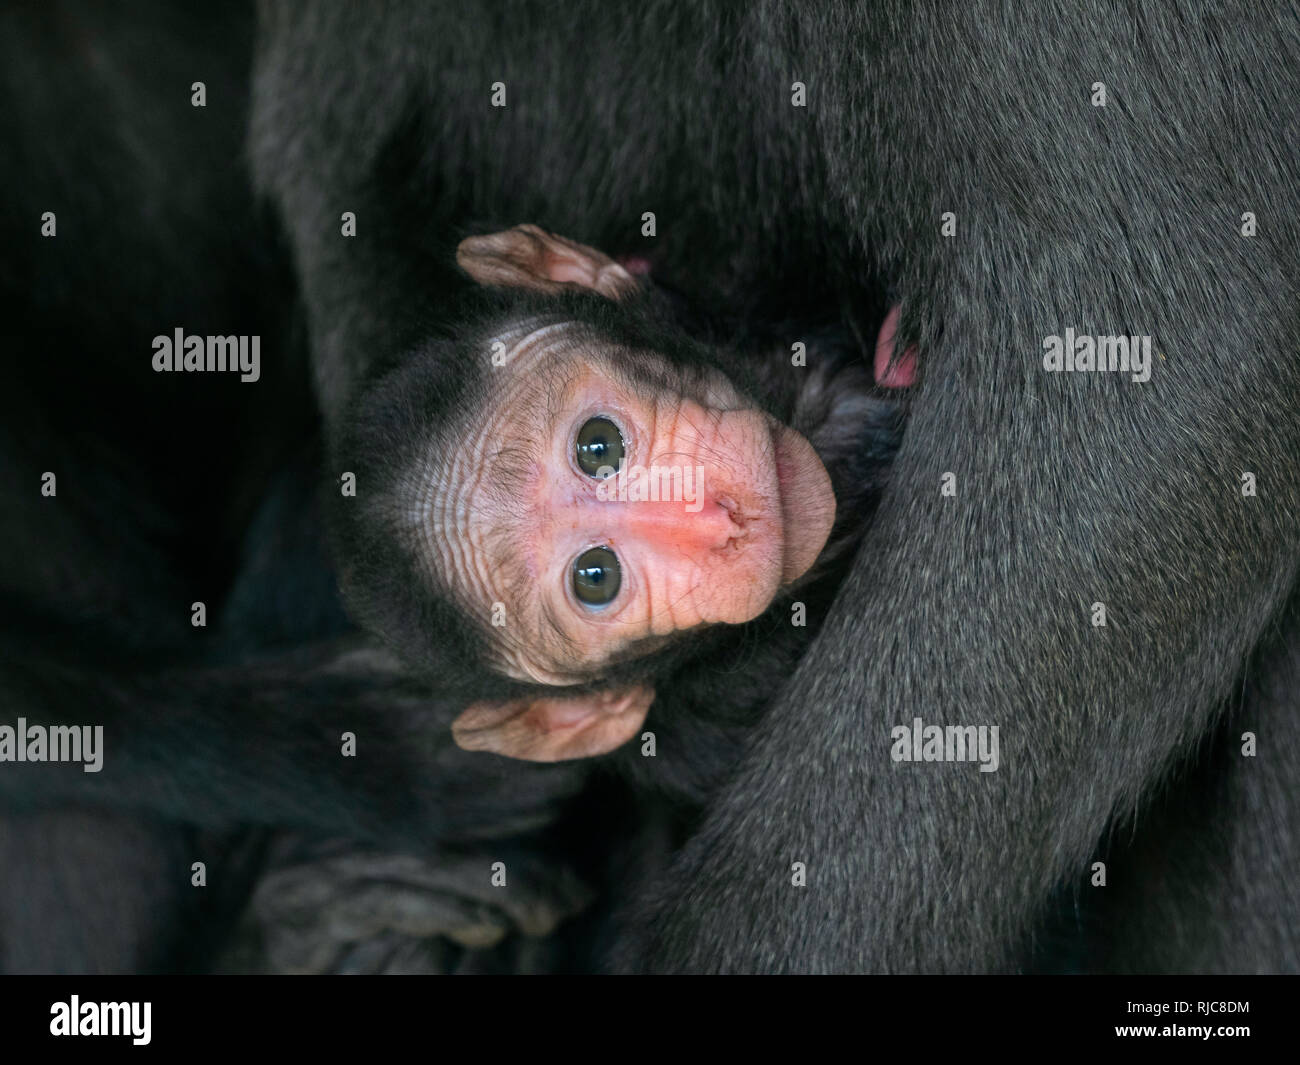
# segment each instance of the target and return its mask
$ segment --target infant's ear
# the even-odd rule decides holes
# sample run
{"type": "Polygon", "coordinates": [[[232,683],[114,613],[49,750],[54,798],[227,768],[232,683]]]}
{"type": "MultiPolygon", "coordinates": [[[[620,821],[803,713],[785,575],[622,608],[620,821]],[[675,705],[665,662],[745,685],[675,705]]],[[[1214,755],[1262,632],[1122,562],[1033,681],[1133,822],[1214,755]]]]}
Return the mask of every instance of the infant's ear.
{"type": "Polygon", "coordinates": [[[527,288],[543,292],[558,292],[573,284],[591,290],[615,301],[636,291],[637,281],[627,270],[599,251],[573,241],[549,233],[532,224],[522,224],[504,232],[467,238],[457,248],[457,264],[478,283],[490,286],[527,288]]]}
{"type": "Polygon", "coordinates": [[[488,751],[515,758],[541,762],[551,762],[595,756],[609,752],[634,737],[641,727],[655,695],[646,685],[629,688],[564,696],[529,696],[497,703],[478,702],[460,714],[451,727],[456,744],[465,750],[488,751]]]}

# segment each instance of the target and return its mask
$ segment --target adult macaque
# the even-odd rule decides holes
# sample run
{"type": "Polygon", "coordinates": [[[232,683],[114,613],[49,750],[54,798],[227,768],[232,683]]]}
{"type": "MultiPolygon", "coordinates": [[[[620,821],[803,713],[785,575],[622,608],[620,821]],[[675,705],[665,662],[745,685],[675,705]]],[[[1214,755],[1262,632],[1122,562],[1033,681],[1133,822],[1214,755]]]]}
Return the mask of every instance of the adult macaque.
{"type": "MultiPolygon", "coordinates": [[[[1294,335],[1299,154],[1289,133],[1297,92],[1295,5],[1238,17],[1210,4],[1035,4],[1010,26],[1003,5],[885,1],[848,5],[569,4],[522,18],[489,4],[480,15],[413,5],[374,18],[267,0],[256,66],[252,144],[257,176],[282,213],[308,300],[317,395],[331,434],[376,432],[349,424],[376,411],[360,399],[379,361],[401,362],[421,347],[429,322],[415,313],[436,279],[442,244],[475,219],[532,219],[612,253],[650,258],[657,281],[771,335],[822,310],[870,323],[901,303],[900,335],[924,351],[924,370],[886,493],[816,642],[802,658],[670,876],[648,888],[623,955],[631,968],[698,971],[981,971],[1011,968],[1037,933],[1055,884],[1080,885],[1099,840],[1179,778],[1172,770],[1204,740],[1295,587],[1300,440],[1294,335]],[[917,717],[941,726],[1002,725],[1001,770],[967,775],[954,766],[901,768],[891,757],[890,730],[917,717]],[[1103,374],[1049,373],[1043,343],[1067,332],[1143,335],[1159,346],[1147,384],[1103,374]],[[337,236],[343,208],[366,221],[351,244],[337,236]],[[792,891],[787,870],[798,859],[810,870],[807,889],[792,891]],[[500,82],[510,95],[494,107],[487,87],[500,82]],[[1091,622],[1094,603],[1107,605],[1107,627],[1091,622]]],[[[1224,899],[1212,922],[1183,904],[1159,932],[1173,948],[1160,954],[1123,936],[1130,968],[1298,968],[1293,878],[1300,848],[1270,812],[1274,859],[1243,861],[1265,901],[1237,897],[1214,862],[1183,879],[1186,899],[1224,899]]],[[[1250,811],[1286,809],[1288,759],[1275,752],[1272,774],[1239,774],[1269,788],[1219,799],[1217,832],[1250,832],[1250,811]]]]}
{"type": "MultiPolygon", "coordinates": [[[[5,323],[20,369],[0,395],[5,524],[0,682],[12,722],[105,725],[101,773],[6,761],[0,773],[0,964],[16,969],[165,968],[150,944],[196,952],[174,917],[192,829],[259,824],[407,849],[459,839],[524,807],[542,818],[604,766],[703,785],[727,774],[674,867],[633,906],[620,958],[632,969],[700,971],[987,971],[1019,967],[1059,887],[1081,901],[1099,841],[1124,836],[1105,898],[1097,968],[1183,971],[1300,969],[1294,759],[1300,428],[1295,350],[1297,15],[1293,5],[1224,13],[1213,4],[1029,5],[1011,26],[1001,4],[709,5],[688,2],[351,6],[263,0],[259,11],[70,3],[6,12],[0,43],[9,106],[1,110],[5,323]],[[796,409],[871,391],[839,383],[897,305],[897,333],[926,353],[889,485],[814,643],[801,654],[835,581],[800,578],[809,627],[782,615],[783,543],[774,604],[752,622],[689,627],[671,646],[529,644],[544,665],[578,669],[585,685],[529,684],[499,673],[527,631],[506,600],[502,627],[451,597],[453,569],[429,548],[419,473],[481,437],[473,419],[493,380],[490,341],[529,314],[559,315],[618,351],[650,352],[667,391],[700,401],[706,365],[813,445],[835,488],[838,524],[879,464],[834,458],[817,426],[871,418],[806,418],[796,409]],[[453,266],[457,241],[496,220],[532,219],[653,270],[654,285],[723,327],[624,320],[646,298],[499,288],[473,293],[453,266]],[[614,692],[654,683],[655,759],[628,744],[601,760],[526,766],[455,749],[449,725],[467,706],[614,692]],[[147,338],[180,325],[190,334],[261,336],[260,381],[152,373],[147,338]],[[1002,726],[999,771],[895,763],[890,733],[917,717],[950,728],[1002,726]],[[1051,370],[1043,345],[1070,333],[1148,337],[1155,355],[1147,382],[1051,370]],[[334,553],[293,551],[324,524],[304,505],[248,526],[275,470],[290,470],[285,498],[329,507],[334,553]],[[353,610],[406,659],[314,646],[353,623],[337,601],[337,571],[353,610]],[[215,605],[241,654],[217,655],[190,610],[215,605]],[[239,163],[245,160],[283,230],[264,231],[239,163]],[[293,464],[320,429],[322,461],[293,464]],[[794,342],[808,343],[808,367],[788,366],[794,342]],[[358,736],[356,760],[339,756],[342,732],[358,736]]],[[[875,362],[879,385],[909,380],[907,355],[875,362]]]]}

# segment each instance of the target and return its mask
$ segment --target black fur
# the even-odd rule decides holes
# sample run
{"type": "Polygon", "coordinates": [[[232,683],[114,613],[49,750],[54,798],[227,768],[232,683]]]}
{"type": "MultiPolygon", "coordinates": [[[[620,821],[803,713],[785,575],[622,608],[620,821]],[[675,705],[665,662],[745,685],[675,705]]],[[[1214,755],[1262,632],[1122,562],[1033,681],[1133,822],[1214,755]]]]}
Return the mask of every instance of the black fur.
{"type": "MultiPolygon", "coordinates": [[[[290,562],[284,596],[321,595],[295,631],[293,607],[248,614],[238,546],[280,463],[316,425],[299,380],[292,312],[297,284],[325,441],[319,482],[331,504],[367,433],[366,389],[423,347],[442,319],[458,238],[492,223],[533,222],[611,253],[649,255],[657,282],[690,300],[721,349],[786,354],[810,323],[847,322],[866,338],[894,299],[904,304],[902,336],[923,351],[923,377],[884,500],[812,649],[780,662],[791,674],[732,775],[725,755],[686,783],[701,792],[731,776],[673,869],[630,912],[618,964],[655,970],[964,971],[1020,967],[1060,892],[1094,899],[1085,864],[1107,842],[1113,874],[1162,887],[1103,895],[1078,956],[1087,967],[1297,970],[1295,779],[1285,738],[1298,722],[1288,685],[1300,510],[1296,330],[1300,22],[1294,10],[1050,2],[1008,10],[996,3],[528,5],[501,1],[473,8],[265,3],[258,19],[249,140],[257,186],[284,220],[287,258],[243,188],[238,141],[250,24],[174,23],[164,7],[134,10],[120,35],[100,5],[7,12],[1,68],[17,106],[2,113],[5,260],[0,281],[14,380],[0,395],[6,514],[2,687],[12,707],[38,720],[104,720],[113,738],[100,776],[1,771],[4,905],[42,926],[62,917],[40,899],[136,879],[135,862],[166,872],[190,828],[256,821],[402,848],[494,818],[551,821],[589,769],[508,765],[439,746],[452,710],[340,620],[328,573],[290,562]],[[149,337],[175,326],[276,337],[259,386],[208,386],[147,371],[149,337]],[[1070,328],[1153,335],[1160,353],[1150,383],[1042,372],[1042,337],[1070,328]],[[911,720],[1001,726],[1002,768],[893,764],[888,729],[911,720]],[[63,824],[79,875],[32,847],[31,810],[90,802],[117,846],[89,850],[84,822],[63,824]],[[190,601],[221,602],[229,634],[206,640],[187,626],[190,601]],[[205,64],[223,102],[196,117],[181,90],[205,64]],[[367,761],[341,767],[336,737],[354,721],[367,761]],[[1240,731],[1260,730],[1259,755],[1239,762],[1240,731]],[[61,473],[57,501],[37,495],[43,470],[61,473]],[[37,236],[44,209],[59,211],[60,237],[37,236]],[[1149,846],[1157,841],[1187,841],[1174,863],[1149,846]],[[789,106],[792,81],[808,85],[808,108],[789,106]],[[506,83],[509,107],[488,106],[494,81],[506,83]],[[658,237],[640,236],[642,212],[657,213],[658,237]],[[357,212],[358,237],[338,233],[345,210],[357,212]],[[1242,472],[1257,474],[1259,496],[1242,498],[1242,472]],[[790,885],[794,861],[808,864],[808,887],[790,885]],[[1107,107],[1090,106],[1093,82],[1106,82],[1107,107]],[[1238,231],[1246,210],[1261,223],[1254,238],[1238,231]],[[1089,624],[1096,601],[1107,603],[1108,626],[1089,624]],[[1226,859],[1193,846],[1223,839],[1226,859]]],[[[50,942],[54,968],[161,965],[170,937],[151,925],[134,942],[50,942]]],[[[704,721],[703,738],[669,745],[712,760],[733,734],[704,721]]],[[[29,939],[3,961],[38,968],[29,939]]]]}
{"type": "MultiPolygon", "coordinates": [[[[429,420],[473,402],[481,382],[428,373],[449,350],[462,353],[488,323],[524,309],[519,299],[473,292],[452,266],[452,242],[424,264],[433,287],[419,295],[406,274],[390,319],[346,419],[318,445],[287,256],[251,200],[239,159],[248,26],[184,22],[160,7],[106,28],[88,12],[10,15],[16,150],[3,165],[4,186],[27,196],[2,221],[19,249],[2,288],[17,351],[49,351],[55,358],[23,357],[17,382],[1,397],[12,524],[6,540],[0,680],[13,721],[104,724],[106,761],[100,774],[38,764],[0,765],[0,968],[76,970],[207,968],[266,863],[268,832],[332,857],[341,838],[359,851],[434,851],[561,824],[583,839],[575,801],[627,803],[624,780],[667,797],[674,832],[734,765],[745,734],[826,613],[837,571],[799,590],[810,604],[810,628],[792,628],[784,601],[767,617],[644,664],[665,682],[649,723],[661,740],[655,761],[629,749],[599,763],[532,767],[454,748],[448,725],[467,697],[497,690],[485,673],[447,665],[476,651],[453,615],[383,618],[399,602],[401,549],[343,522],[329,554],[319,500],[339,501],[337,471],[358,470],[365,501],[429,434],[429,420]],[[263,378],[256,384],[152,372],[150,338],[180,325],[192,332],[261,334],[263,378]],[[46,117],[56,135],[38,130],[45,80],[22,65],[32,51],[48,56],[59,84],[104,108],[76,137],[57,136],[57,121],[82,105],[55,101],[46,117]],[[443,657],[403,664],[358,632],[338,596],[336,579],[378,601],[354,615],[408,651],[430,624],[443,657]],[[152,53],[175,57],[180,70],[208,70],[209,108],[191,109],[187,91],[112,79],[149,68],[152,53]],[[138,883],[182,883],[193,859],[204,859],[222,891],[142,893],[138,883]],[[110,929],[89,897],[103,891],[123,901],[121,928],[110,929]],[[59,237],[33,236],[46,206],[59,211],[59,237]],[[189,627],[191,602],[207,603],[209,629],[189,627]],[[38,495],[42,470],[59,474],[57,497],[38,495]],[[345,732],[356,733],[358,757],[340,757],[345,732]],[[68,923],[62,898],[83,923],[76,935],[68,923]],[[146,161],[123,162],[147,143],[146,161]]],[[[841,498],[839,573],[875,502],[900,428],[894,403],[872,396],[852,329],[829,311],[806,319],[811,369],[789,368],[788,345],[762,351],[772,338],[657,288],[634,306],[612,311],[593,298],[539,301],[531,309],[579,313],[589,328],[662,353],[644,372],[680,384],[712,358],[760,403],[796,424],[826,450],[841,498]]],[[[598,838],[633,841],[660,820],[641,804],[598,838]]],[[[546,842],[545,861],[572,848],[563,836],[546,842]]],[[[436,611],[426,599],[405,609],[436,611]]]]}
{"type": "MultiPolygon", "coordinates": [[[[1112,821],[1130,816],[1211,727],[1294,584],[1297,557],[1296,256],[1300,21],[1293,10],[1049,2],[1009,14],[1002,4],[686,5],[652,0],[637,6],[486,4],[475,17],[410,5],[384,19],[315,5],[267,4],[259,46],[252,142],[259,181],[284,212],[307,294],[319,393],[329,427],[345,426],[368,357],[411,343],[391,322],[428,284],[460,218],[514,217],[616,253],[648,253],[662,281],[759,328],[825,307],[903,301],[903,337],[921,345],[924,375],[888,494],[817,644],[788,682],[738,774],[670,875],[635,916],[624,962],[656,970],[986,970],[1015,966],[1058,885],[1072,883],[1112,821]],[[1087,332],[1152,334],[1159,354],[1150,383],[1043,371],[1042,339],[1072,326],[1087,332]],[[1001,771],[893,764],[888,729],[919,715],[931,723],[998,724],[1004,731],[1001,771]],[[337,212],[356,209],[365,237],[337,239],[337,212]],[[790,107],[793,80],[808,85],[809,107],[790,107]],[[808,888],[790,886],[792,862],[808,863],[808,888]],[[639,236],[645,210],[658,213],[657,239],[639,236]],[[1259,476],[1259,496],[1242,498],[1242,471],[1259,476]],[[488,106],[496,81],[507,85],[509,107],[488,106]],[[1247,210],[1263,222],[1254,238],[1238,231],[1247,210]],[[1093,82],[1106,82],[1108,106],[1091,106],[1093,82]],[[1105,629],[1089,623],[1098,600],[1111,614],[1105,629]],[[939,494],[944,472],[956,474],[957,497],[939,494]],[[949,239],[939,229],[950,210],[959,228],[949,239]]],[[[1266,944],[1244,967],[1297,968],[1294,909],[1224,901],[1220,934],[1266,944]]],[[[1300,860],[1283,823],[1268,815],[1291,870],[1300,860]]],[[[1175,942],[1201,934],[1192,921],[1163,930],[1175,942]]],[[[1272,898],[1288,897],[1288,878],[1272,876],[1272,898]]]]}

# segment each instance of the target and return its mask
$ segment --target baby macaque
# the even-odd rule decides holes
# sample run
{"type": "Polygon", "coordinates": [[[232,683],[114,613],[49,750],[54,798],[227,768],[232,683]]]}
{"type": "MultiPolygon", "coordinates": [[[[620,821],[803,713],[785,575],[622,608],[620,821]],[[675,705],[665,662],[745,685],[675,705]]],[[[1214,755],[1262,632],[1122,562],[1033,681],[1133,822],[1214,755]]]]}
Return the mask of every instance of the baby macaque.
{"type": "MultiPolygon", "coordinates": [[[[548,762],[605,753],[636,735],[667,676],[679,701],[689,662],[715,674],[728,637],[754,642],[756,631],[791,629],[788,603],[822,578],[865,528],[899,430],[898,404],[875,385],[862,352],[846,333],[826,346],[810,343],[807,366],[791,365],[789,349],[739,354],[686,333],[669,296],[603,253],[529,225],[462,241],[456,262],[474,282],[453,322],[431,344],[428,365],[444,368],[434,381],[417,357],[370,394],[395,412],[386,419],[360,417],[357,424],[381,426],[355,444],[379,493],[360,491],[342,583],[365,620],[418,663],[443,660],[441,671],[502,685],[500,698],[479,699],[455,721],[454,735],[462,746],[548,762]]],[[[891,357],[895,310],[881,328],[876,374],[892,387],[911,383],[916,356],[891,357]]],[[[797,655],[765,651],[765,660],[788,670],[797,655]]],[[[811,630],[801,627],[795,641],[801,649],[811,630]]]]}

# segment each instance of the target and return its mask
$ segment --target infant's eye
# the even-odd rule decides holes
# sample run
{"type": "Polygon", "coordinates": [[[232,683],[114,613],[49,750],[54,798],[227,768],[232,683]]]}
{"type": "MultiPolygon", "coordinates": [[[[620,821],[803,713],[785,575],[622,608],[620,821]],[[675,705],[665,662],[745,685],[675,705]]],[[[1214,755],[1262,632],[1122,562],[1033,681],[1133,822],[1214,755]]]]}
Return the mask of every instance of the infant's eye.
{"type": "Polygon", "coordinates": [[[618,470],[624,457],[624,443],[620,430],[612,421],[603,417],[594,417],[583,423],[575,442],[575,456],[580,469],[591,477],[607,477],[618,470]]]}
{"type": "Polygon", "coordinates": [[[621,581],[621,570],[617,557],[612,550],[604,546],[587,549],[575,559],[572,569],[572,580],[574,592],[579,601],[588,607],[602,607],[612,602],[619,592],[621,581]]]}

